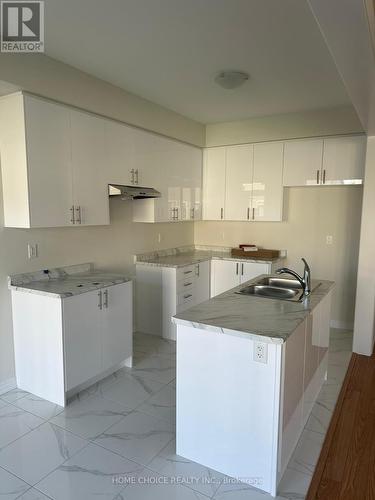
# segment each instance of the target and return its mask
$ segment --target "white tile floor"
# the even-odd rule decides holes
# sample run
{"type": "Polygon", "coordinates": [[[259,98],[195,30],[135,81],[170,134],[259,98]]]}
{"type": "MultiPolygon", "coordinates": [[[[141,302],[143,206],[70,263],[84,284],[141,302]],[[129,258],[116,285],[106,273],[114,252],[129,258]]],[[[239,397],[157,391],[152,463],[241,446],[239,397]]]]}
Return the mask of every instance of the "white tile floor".
{"type": "MultiPolygon", "coordinates": [[[[135,334],[135,365],[133,369],[124,369],[96,384],[73,399],[65,410],[59,407],[18,389],[0,396],[0,500],[49,500],[203,500],[209,498],[216,500],[271,500],[270,496],[241,483],[235,483],[225,476],[175,454],[175,343],[143,334],[135,334]]],[[[321,392],[280,485],[278,499],[301,499],[305,497],[350,358],[352,332],[332,330],[328,380],[321,392]]]]}

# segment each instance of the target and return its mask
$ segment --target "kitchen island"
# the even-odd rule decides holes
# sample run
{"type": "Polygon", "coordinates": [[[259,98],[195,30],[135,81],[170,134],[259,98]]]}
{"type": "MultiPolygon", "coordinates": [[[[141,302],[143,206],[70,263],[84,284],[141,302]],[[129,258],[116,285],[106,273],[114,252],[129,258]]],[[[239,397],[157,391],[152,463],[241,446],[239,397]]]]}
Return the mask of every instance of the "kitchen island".
{"type": "MultiPolygon", "coordinates": [[[[244,284],[175,316],[173,320],[177,327],[177,454],[257,487],[275,496],[278,485],[326,376],[329,336],[332,281],[312,280],[312,293],[301,302],[287,301],[237,294],[244,284]]],[[[259,277],[245,284],[249,285],[263,277],[259,277]]]]}

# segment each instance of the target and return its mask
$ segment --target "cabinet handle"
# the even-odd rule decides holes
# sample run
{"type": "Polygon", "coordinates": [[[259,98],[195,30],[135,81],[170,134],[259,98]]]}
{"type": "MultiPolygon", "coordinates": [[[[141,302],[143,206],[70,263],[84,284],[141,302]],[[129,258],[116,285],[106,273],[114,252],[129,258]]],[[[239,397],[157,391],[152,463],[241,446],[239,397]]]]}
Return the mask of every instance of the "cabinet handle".
{"type": "Polygon", "coordinates": [[[326,171],[324,168],[323,173],[323,184],[327,183],[326,182],[326,171]]]}
{"type": "Polygon", "coordinates": [[[321,171],[317,170],[317,184],[321,183],[320,182],[320,172],[321,171]]]}
{"type": "Polygon", "coordinates": [[[236,275],[240,274],[239,273],[239,263],[236,263],[236,275]]]}
{"type": "Polygon", "coordinates": [[[139,185],[138,184],[139,182],[139,172],[137,168],[135,171],[135,184],[139,185]]]}
{"type": "Polygon", "coordinates": [[[75,209],[74,204],[70,209],[71,214],[71,218],[70,220],[71,224],[75,224],[75,209]]]}
{"type": "Polygon", "coordinates": [[[186,294],[188,295],[184,295],[185,300],[186,299],[192,297],[192,294],[186,294]]]}
{"type": "Polygon", "coordinates": [[[99,291],[98,293],[99,301],[98,306],[101,311],[103,308],[103,302],[102,291],[99,291]]]}
{"type": "Polygon", "coordinates": [[[195,210],[193,207],[191,210],[191,219],[194,219],[195,214],[195,210]]]}
{"type": "Polygon", "coordinates": [[[75,211],[76,209],[77,214],[76,223],[78,224],[82,224],[82,215],[81,206],[76,206],[75,211]]]}
{"type": "Polygon", "coordinates": [[[190,283],[185,283],[184,286],[185,287],[192,285],[192,282],[188,282],[190,283]]]}
{"type": "Polygon", "coordinates": [[[241,267],[241,274],[243,277],[244,273],[244,265],[242,262],[241,267]]]}
{"type": "Polygon", "coordinates": [[[224,209],[222,207],[221,209],[221,220],[223,220],[224,213],[224,209]]]}
{"type": "Polygon", "coordinates": [[[104,293],[104,306],[107,310],[108,308],[108,290],[105,290],[104,293]]]}
{"type": "Polygon", "coordinates": [[[252,220],[256,219],[255,218],[255,208],[252,208],[252,220]]]}
{"type": "Polygon", "coordinates": [[[131,175],[131,183],[134,184],[134,180],[135,170],[133,169],[130,171],[131,175]]]}
{"type": "Polygon", "coordinates": [[[201,265],[197,264],[195,270],[196,268],[196,274],[199,278],[200,274],[200,266],[201,265]]]}
{"type": "Polygon", "coordinates": [[[179,220],[179,208],[176,208],[176,220],[179,220]]]}
{"type": "Polygon", "coordinates": [[[247,211],[247,220],[251,219],[250,218],[250,209],[248,206],[247,211]]]}
{"type": "Polygon", "coordinates": [[[190,271],[185,271],[184,274],[186,275],[192,273],[192,270],[188,270],[190,271]]]}

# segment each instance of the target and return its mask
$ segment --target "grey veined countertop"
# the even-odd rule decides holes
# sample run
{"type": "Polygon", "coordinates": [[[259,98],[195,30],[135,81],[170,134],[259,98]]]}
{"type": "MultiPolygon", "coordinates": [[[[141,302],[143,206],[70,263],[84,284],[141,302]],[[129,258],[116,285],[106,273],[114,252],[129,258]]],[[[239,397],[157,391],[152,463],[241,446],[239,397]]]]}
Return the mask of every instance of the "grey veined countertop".
{"type": "Polygon", "coordinates": [[[123,275],[105,272],[94,269],[92,264],[82,264],[65,267],[50,269],[48,274],[43,271],[8,276],[8,283],[9,289],[13,290],[59,298],[66,298],[103,288],[131,281],[131,279],[123,275]]]}
{"type": "Polygon", "coordinates": [[[173,248],[162,251],[145,254],[137,255],[137,265],[142,265],[162,267],[170,267],[177,268],[213,259],[230,260],[269,264],[283,260],[283,257],[279,257],[274,259],[256,259],[249,253],[248,257],[232,257],[230,248],[224,247],[207,247],[201,246],[195,247],[189,247],[173,248]]]}
{"type": "Polygon", "coordinates": [[[235,292],[267,275],[262,275],[252,280],[174,316],[174,323],[231,335],[262,337],[265,342],[284,343],[306,317],[330,291],[334,286],[334,282],[314,279],[312,283],[313,292],[302,302],[296,302],[236,294],[235,292]]]}

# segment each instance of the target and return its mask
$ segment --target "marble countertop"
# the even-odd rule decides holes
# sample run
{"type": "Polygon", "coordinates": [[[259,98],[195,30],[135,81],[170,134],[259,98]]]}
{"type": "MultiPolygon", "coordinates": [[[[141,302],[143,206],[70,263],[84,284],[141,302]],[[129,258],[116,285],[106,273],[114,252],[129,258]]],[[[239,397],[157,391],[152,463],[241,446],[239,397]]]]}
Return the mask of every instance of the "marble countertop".
{"type": "Polygon", "coordinates": [[[93,268],[92,264],[82,264],[80,265],[50,269],[47,274],[44,270],[31,273],[27,273],[9,276],[8,281],[9,289],[13,290],[59,298],[66,298],[103,288],[131,281],[131,279],[123,275],[96,270],[93,268]]]}
{"type": "Polygon", "coordinates": [[[235,292],[267,275],[262,275],[226,292],[176,315],[171,319],[174,323],[217,332],[239,336],[253,336],[257,338],[262,337],[262,341],[273,343],[284,343],[306,317],[317,305],[322,299],[334,286],[334,282],[323,280],[312,280],[313,293],[302,302],[296,302],[236,294],[235,292]]]}
{"type": "Polygon", "coordinates": [[[257,259],[251,256],[251,251],[247,258],[239,257],[232,257],[230,250],[225,249],[223,250],[202,250],[197,250],[183,251],[169,255],[158,255],[142,256],[138,261],[137,257],[137,264],[151,266],[177,268],[213,259],[230,260],[240,260],[246,262],[258,262],[270,264],[282,260],[284,257],[280,257],[272,259],[257,259]]]}

